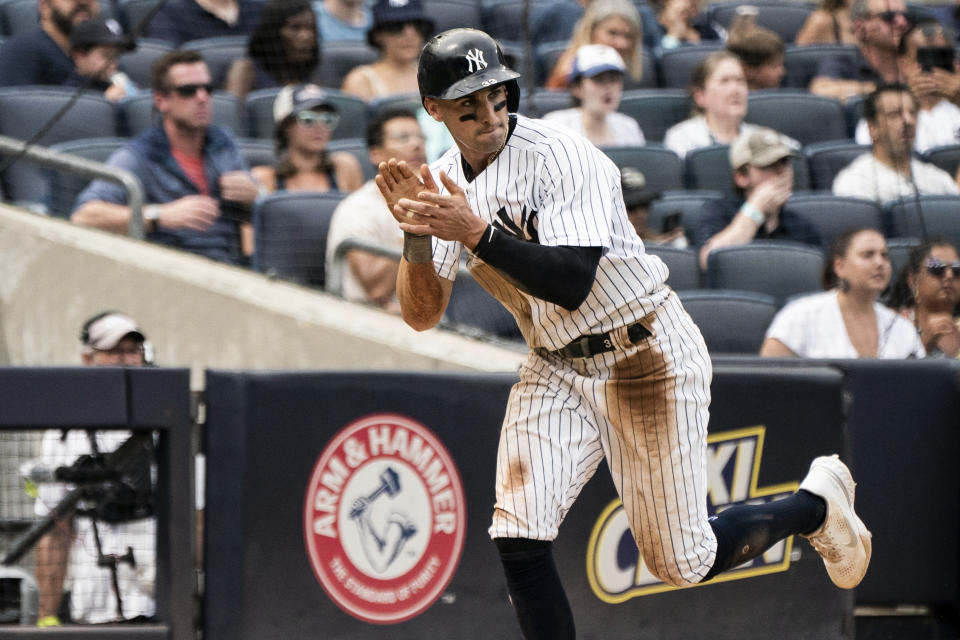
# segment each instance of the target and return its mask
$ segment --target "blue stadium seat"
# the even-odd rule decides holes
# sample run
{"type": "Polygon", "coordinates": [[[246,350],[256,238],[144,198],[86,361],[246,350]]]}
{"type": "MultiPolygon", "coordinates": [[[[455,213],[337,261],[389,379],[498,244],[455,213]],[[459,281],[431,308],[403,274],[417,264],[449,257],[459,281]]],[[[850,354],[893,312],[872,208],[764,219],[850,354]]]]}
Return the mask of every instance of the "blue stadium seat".
{"type": "MultiPolygon", "coordinates": [[[[365,137],[367,121],[367,105],[359,98],[331,89],[324,89],[328,99],[337,107],[341,117],[338,127],[332,133],[331,140],[365,137]]],[[[254,138],[273,139],[274,124],[273,115],[273,105],[280,87],[251,91],[246,97],[244,103],[249,136],[254,138]]]]}
{"type": "Polygon", "coordinates": [[[324,41],[321,45],[321,63],[312,80],[321,86],[339,90],[347,73],[357,66],[371,63],[377,59],[378,51],[363,41],[344,41],[324,41]]]}
{"type": "MultiPolygon", "coordinates": [[[[755,23],[774,32],[786,43],[792,43],[798,33],[813,10],[812,6],[800,3],[766,2],[751,2],[758,11],[755,23]]],[[[737,1],[718,3],[709,5],[707,11],[709,20],[720,25],[726,29],[730,28],[738,8],[744,3],[737,1]]]]}
{"type": "Polygon", "coordinates": [[[346,139],[332,140],[327,148],[331,152],[341,151],[350,153],[356,157],[362,169],[364,180],[369,180],[374,178],[377,173],[377,167],[371,162],[365,140],[365,138],[344,138],[346,139]]]}
{"type": "MultiPolygon", "coordinates": [[[[124,99],[117,103],[117,109],[119,114],[120,128],[125,134],[132,137],[152,126],[158,116],[154,110],[152,92],[146,91],[124,99]]],[[[212,123],[228,128],[237,136],[241,136],[246,129],[243,110],[240,101],[232,94],[215,90],[213,97],[212,110],[212,123]]]]}
{"type": "Polygon", "coordinates": [[[960,246],[960,196],[936,195],[921,196],[885,203],[884,207],[889,237],[905,237],[926,238],[945,237],[957,246],[960,246]]]}
{"type": "Polygon", "coordinates": [[[645,175],[647,188],[659,192],[682,189],[683,185],[681,161],[674,152],[658,144],[650,144],[642,146],[603,147],[601,150],[619,167],[632,167],[640,170],[645,175]]]}
{"type": "MultiPolygon", "coordinates": [[[[66,105],[75,98],[75,90],[71,88],[48,86],[21,86],[0,88],[0,134],[22,140],[29,140],[43,128],[66,105]]],[[[106,100],[101,92],[86,92],[79,95],[67,111],[35,142],[43,146],[84,138],[117,137],[117,131],[113,104],[106,100]]],[[[2,190],[8,199],[15,202],[34,203],[45,203],[49,200],[46,191],[47,182],[37,165],[23,158],[2,172],[2,190]]],[[[10,158],[2,157],[0,163],[7,163],[10,158]]]]}
{"type": "Polygon", "coordinates": [[[248,167],[263,166],[273,166],[275,162],[275,147],[272,141],[257,139],[243,138],[238,141],[241,150],[248,167]]]}
{"type": "Polygon", "coordinates": [[[698,263],[697,250],[690,248],[681,248],[668,245],[645,243],[647,253],[658,256],[667,266],[669,270],[667,284],[677,291],[699,289],[701,285],[701,275],[698,263]]]}
{"type": "Polygon", "coordinates": [[[766,332],[778,309],[778,303],[774,297],[756,292],[727,290],[678,291],[681,302],[700,330],[711,354],[758,354],[766,332]]]}
{"type": "MultiPolygon", "coordinates": [[[[512,42],[522,42],[524,36],[523,15],[526,0],[493,0],[482,5],[482,20],[485,31],[499,41],[512,42]]],[[[537,5],[545,4],[550,0],[530,0],[530,16],[534,15],[537,5]]]]}
{"type": "Polygon", "coordinates": [[[181,49],[194,50],[201,54],[206,62],[211,74],[212,80],[215,87],[222,88],[228,70],[235,61],[246,57],[248,36],[217,36],[215,37],[203,38],[185,42],[181,45],[181,49]]]}
{"type": "MultiPolygon", "coordinates": [[[[138,33],[146,33],[149,22],[141,25],[141,23],[152,9],[159,4],[158,0],[119,0],[115,3],[117,8],[118,19],[123,27],[125,33],[133,34],[135,28],[140,27],[138,33]]],[[[141,37],[136,37],[138,43],[141,41],[141,37]]],[[[172,47],[174,43],[166,43],[172,47]]],[[[158,42],[166,42],[161,40],[155,40],[158,42]]],[[[149,16],[151,21],[153,16],[149,16]]]]}
{"type": "Polygon", "coordinates": [[[870,227],[883,233],[884,229],[882,210],[874,202],[858,198],[843,197],[825,193],[810,193],[793,195],[784,206],[785,210],[804,218],[816,227],[821,237],[821,245],[823,249],[829,249],[838,235],[847,229],[857,227],[870,227]]]}
{"type": "Polygon", "coordinates": [[[908,264],[910,252],[916,247],[920,245],[921,241],[917,238],[909,237],[903,238],[887,238],[887,245],[892,271],[892,281],[896,279],[901,270],[908,264]]]}
{"type": "Polygon", "coordinates": [[[824,258],[821,249],[797,243],[782,241],[755,241],[749,244],[719,248],[709,253],[706,275],[706,287],[713,289],[728,289],[758,292],[773,296],[780,305],[791,295],[820,290],[824,258]]]}
{"type": "Polygon", "coordinates": [[[682,226],[688,240],[693,247],[703,243],[699,238],[703,204],[708,200],[716,200],[723,197],[724,193],[720,191],[695,191],[685,190],[664,193],[661,197],[652,202],[648,214],[648,227],[654,230],[661,230],[666,216],[675,213],[680,213],[682,226]]]}
{"type": "Polygon", "coordinates": [[[856,57],[857,49],[855,45],[842,45],[829,44],[825,45],[786,46],[784,56],[784,64],[786,73],[781,86],[786,88],[807,89],[811,81],[816,75],[821,60],[835,56],[848,57],[852,59],[856,57]]]}
{"type": "Polygon", "coordinates": [[[399,94],[373,99],[368,104],[368,112],[371,119],[378,114],[388,110],[397,109],[404,109],[412,112],[415,114],[423,107],[419,93],[410,93],[408,94],[399,94]]]}
{"type": "Polygon", "coordinates": [[[553,111],[569,108],[573,106],[573,101],[569,91],[562,90],[536,89],[532,95],[526,92],[522,92],[520,103],[519,113],[532,117],[541,117],[553,111]]]}
{"type": "MultiPolygon", "coordinates": [[[[64,171],[47,168],[46,173],[49,183],[49,200],[47,208],[50,215],[63,218],[68,218],[74,207],[75,200],[80,193],[89,183],[90,179],[68,171],[64,171]]],[[[51,145],[52,150],[99,162],[105,162],[113,152],[129,142],[128,138],[92,138],[75,140],[51,145]]]]}
{"type": "Polygon", "coordinates": [[[443,324],[460,332],[477,333],[481,336],[490,336],[519,341],[523,339],[514,318],[499,301],[494,298],[468,274],[461,270],[457,275],[443,319],[443,324]]]}
{"type": "Polygon", "coordinates": [[[659,63],[661,85],[666,88],[685,89],[689,86],[693,70],[710,54],[716,51],[723,50],[723,45],[719,43],[708,42],[694,45],[689,45],[663,51],[660,56],[659,63]]]}
{"type": "MultiPolygon", "coordinates": [[[[126,53],[120,58],[118,66],[138,87],[147,89],[151,88],[151,66],[158,57],[174,49],[171,45],[162,40],[142,38],[137,41],[137,48],[133,51],[126,53]]],[[[149,0],[154,4],[156,0],[149,0]]]]}
{"type": "MultiPolygon", "coordinates": [[[[729,145],[712,145],[688,152],[684,159],[684,179],[688,188],[701,190],[705,189],[723,191],[731,194],[735,192],[729,156],[729,145]]],[[[806,160],[798,153],[793,159],[794,179],[794,191],[804,191],[810,188],[809,177],[806,160]]]]}
{"type": "Polygon", "coordinates": [[[320,193],[314,192],[282,192],[270,194],[257,200],[253,212],[253,221],[255,232],[255,250],[253,258],[253,266],[256,271],[275,277],[322,289],[325,282],[325,259],[327,235],[333,211],[346,194],[335,192],[320,193]]]}
{"type": "Polygon", "coordinates": [[[466,27],[479,29],[483,28],[482,16],[479,2],[472,0],[423,0],[424,13],[435,23],[434,34],[454,28],[466,27]]]}
{"type": "Polygon", "coordinates": [[[960,165],[960,144],[937,147],[929,150],[923,155],[925,160],[944,170],[952,176],[955,176],[960,165]]]}
{"type": "Polygon", "coordinates": [[[851,140],[816,143],[804,147],[804,151],[810,176],[810,185],[813,190],[831,191],[833,182],[838,172],[852,162],[859,155],[870,152],[870,145],[860,145],[851,140]]]}
{"type": "Polygon", "coordinates": [[[799,141],[802,145],[831,140],[845,139],[849,137],[843,105],[836,100],[793,90],[780,89],[751,92],[748,101],[747,122],[770,127],[799,141]]]}
{"type": "Polygon", "coordinates": [[[677,89],[638,89],[624,92],[619,111],[633,117],[638,123],[648,143],[653,142],[662,142],[666,131],[672,126],[690,117],[691,107],[689,96],[685,90],[677,89]]]}

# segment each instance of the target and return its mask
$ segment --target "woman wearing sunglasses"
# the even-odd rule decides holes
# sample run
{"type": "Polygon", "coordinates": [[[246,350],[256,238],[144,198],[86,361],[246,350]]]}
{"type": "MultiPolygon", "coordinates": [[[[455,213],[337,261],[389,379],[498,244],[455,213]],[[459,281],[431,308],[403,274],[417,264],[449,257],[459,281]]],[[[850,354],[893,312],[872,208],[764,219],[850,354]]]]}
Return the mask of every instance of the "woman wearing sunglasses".
{"type": "Polygon", "coordinates": [[[925,352],[917,333],[907,320],[879,302],[878,298],[887,287],[892,274],[885,237],[873,228],[854,228],[843,232],[837,238],[827,259],[823,276],[824,292],[808,295],[789,303],[778,312],[767,331],[759,355],[772,357],[795,356],[813,358],[900,358],[923,357],[925,352]]]}
{"type": "Polygon", "coordinates": [[[944,239],[936,239],[924,243],[913,249],[890,294],[889,305],[897,310],[915,326],[929,356],[960,357],[960,305],[960,256],[955,245],[944,239]]]}
{"type": "Polygon", "coordinates": [[[410,0],[403,4],[386,0],[379,0],[372,8],[373,24],[367,35],[368,43],[380,52],[379,58],[373,63],[356,67],[347,74],[342,85],[343,92],[354,95],[368,102],[377,98],[399,94],[414,94],[419,92],[417,73],[420,52],[426,40],[433,33],[434,23],[424,15],[421,0],[410,0]]]}

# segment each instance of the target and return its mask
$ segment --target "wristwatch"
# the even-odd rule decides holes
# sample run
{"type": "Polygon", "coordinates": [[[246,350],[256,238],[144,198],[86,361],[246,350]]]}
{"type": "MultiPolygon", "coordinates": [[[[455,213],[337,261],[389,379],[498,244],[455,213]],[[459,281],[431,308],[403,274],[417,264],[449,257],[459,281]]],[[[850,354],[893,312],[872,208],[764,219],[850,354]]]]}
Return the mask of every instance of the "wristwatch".
{"type": "Polygon", "coordinates": [[[142,209],[142,217],[148,228],[155,229],[159,219],[159,205],[148,205],[142,209]]]}

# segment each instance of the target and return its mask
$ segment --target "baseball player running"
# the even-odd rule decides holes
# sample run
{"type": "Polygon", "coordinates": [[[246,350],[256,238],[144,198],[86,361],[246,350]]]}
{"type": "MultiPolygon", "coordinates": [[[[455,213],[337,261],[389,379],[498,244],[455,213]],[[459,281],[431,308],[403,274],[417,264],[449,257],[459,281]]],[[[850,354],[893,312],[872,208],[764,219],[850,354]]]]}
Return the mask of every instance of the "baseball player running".
{"type": "Polygon", "coordinates": [[[405,321],[419,331],[435,326],[444,313],[463,250],[473,276],[513,314],[531,350],[509,398],[499,443],[495,506],[490,533],[499,551],[513,605],[526,638],[559,640],[575,637],[573,616],[552,557],[551,542],[570,507],[602,458],[606,460],[646,566],[665,583],[680,586],[703,582],[758,555],[779,540],[793,534],[805,535],[820,553],[832,581],[841,588],[854,588],[865,575],[871,552],[871,535],[854,511],[854,482],[846,466],[835,456],[815,458],[796,495],[768,504],[731,507],[712,519],[707,514],[706,443],[712,369],[704,341],[672,290],[664,284],[668,271],[660,259],[645,252],[626,215],[617,167],[585,138],[516,113],[519,101],[518,74],[507,67],[498,44],[482,30],[457,29],[438,34],[425,45],[419,61],[419,87],[426,112],[445,125],[457,144],[429,167],[412,168],[394,159],[380,165],[376,181],[406,236],[396,289],[405,321]]]}

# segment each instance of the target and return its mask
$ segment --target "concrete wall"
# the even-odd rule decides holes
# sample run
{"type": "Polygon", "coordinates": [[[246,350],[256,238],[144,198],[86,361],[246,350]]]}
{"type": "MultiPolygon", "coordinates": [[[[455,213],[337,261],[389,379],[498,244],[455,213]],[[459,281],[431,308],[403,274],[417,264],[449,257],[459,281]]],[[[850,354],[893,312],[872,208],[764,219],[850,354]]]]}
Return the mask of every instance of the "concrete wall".
{"type": "Polygon", "coordinates": [[[79,365],[79,328],[88,317],[104,309],[121,309],[136,318],[155,346],[158,365],[190,367],[194,372],[194,388],[202,384],[197,375],[203,368],[284,369],[348,369],[481,371],[514,372],[524,357],[523,351],[486,343],[441,330],[418,333],[408,328],[398,317],[299,286],[273,281],[247,270],[221,265],[206,259],[0,205],[0,366],[79,365]]]}

